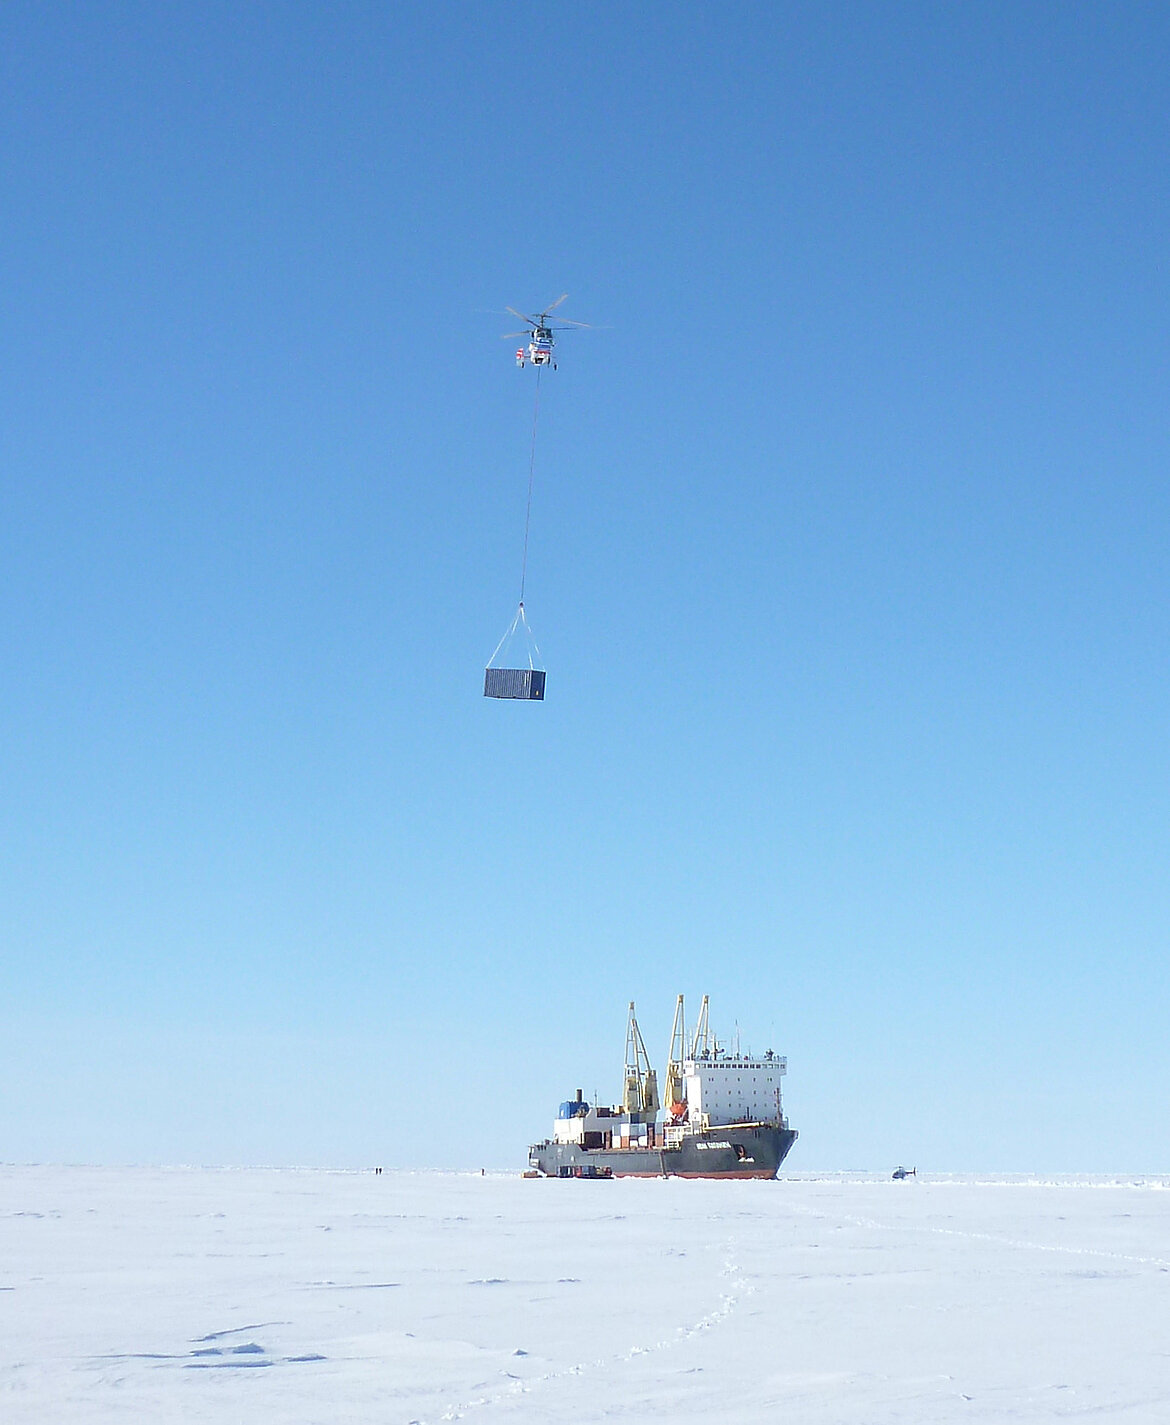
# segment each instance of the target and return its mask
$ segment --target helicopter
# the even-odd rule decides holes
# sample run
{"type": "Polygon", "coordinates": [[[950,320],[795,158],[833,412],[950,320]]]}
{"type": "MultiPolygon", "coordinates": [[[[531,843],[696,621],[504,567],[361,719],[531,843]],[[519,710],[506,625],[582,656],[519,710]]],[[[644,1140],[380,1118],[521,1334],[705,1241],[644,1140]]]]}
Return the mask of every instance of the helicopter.
{"type": "Polygon", "coordinates": [[[579,328],[588,329],[590,324],[560,318],[561,325],[551,326],[548,320],[551,314],[568,297],[565,292],[544,311],[535,316],[529,316],[511,307],[504,309],[527,324],[527,330],[505,334],[502,339],[520,337],[527,338],[527,346],[520,347],[516,353],[516,365],[521,368],[530,363],[538,367],[551,365],[553,369],[558,369],[552,355],[556,332],[567,329],[579,328]]]}

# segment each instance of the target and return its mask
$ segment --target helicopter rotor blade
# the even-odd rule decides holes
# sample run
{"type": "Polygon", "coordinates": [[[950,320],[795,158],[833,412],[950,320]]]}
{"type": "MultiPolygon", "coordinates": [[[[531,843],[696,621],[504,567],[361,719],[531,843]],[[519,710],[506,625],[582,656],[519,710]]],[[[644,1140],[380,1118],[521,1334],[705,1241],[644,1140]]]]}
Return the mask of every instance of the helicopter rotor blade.
{"type": "Polygon", "coordinates": [[[530,317],[509,306],[505,308],[507,312],[532,326],[538,325],[536,319],[530,317]]]}
{"type": "Polygon", "coordinates": [[[525,331],[502,334],[500,339],[530,338],[532,334],[530,330],[525,331]]]}
{"type": "Polygon", "coordinates": [[[564,293],[549,306],[542,315],[546,316],[554,310],[567,299],[568,293],[564,293]]]}
{"type": "Polygon", "coordinates": [[[560,319],[560,325],[553,329],[558,330],[574,328],[593,329],[592,324],[566,319],[560,319]]]}

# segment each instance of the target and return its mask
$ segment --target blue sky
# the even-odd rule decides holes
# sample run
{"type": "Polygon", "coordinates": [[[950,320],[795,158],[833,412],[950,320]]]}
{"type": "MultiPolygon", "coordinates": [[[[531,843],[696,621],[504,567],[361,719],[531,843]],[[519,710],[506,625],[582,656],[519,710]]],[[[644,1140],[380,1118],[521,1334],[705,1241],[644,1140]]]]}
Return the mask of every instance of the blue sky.
{"type": "Polygon", "coordinates": [[[442,5],[7,5],[0,19],[0,354],[0,775],[1,779],[0,1154],[5,1159],[519,1166],[567,1089],[618,1093],[627,999],[661,1068],[675,993],[710,994],[716,1027],[789,1054],[795,1167],[1165,1171],[1168,1135],[1167,454],[1170,17],[1160,5],[442,5]],[[601,329],[567,337],[544,384],[526,604],[549,671],[544,706],[485,702],[481,667],[515,611],[534,373],[514,369],[505,304],[531,310],[567,290],[564,313],[601,329]]]}

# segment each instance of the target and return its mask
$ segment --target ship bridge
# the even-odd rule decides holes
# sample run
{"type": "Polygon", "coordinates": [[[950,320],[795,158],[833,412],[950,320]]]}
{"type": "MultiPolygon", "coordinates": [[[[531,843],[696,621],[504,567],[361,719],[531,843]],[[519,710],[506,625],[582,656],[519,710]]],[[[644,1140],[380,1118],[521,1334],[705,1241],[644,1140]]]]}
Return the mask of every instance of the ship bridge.
{"type": "Polygon", "coordinates": [[[769,1053],[761,1056],[711,1054],[683,1061],[683,1075],[689,1122],[696,1125],[715,1126],[747,1122],[782,1122],[781,1080],[786,1073],[786,1058],[769,1053]]]}

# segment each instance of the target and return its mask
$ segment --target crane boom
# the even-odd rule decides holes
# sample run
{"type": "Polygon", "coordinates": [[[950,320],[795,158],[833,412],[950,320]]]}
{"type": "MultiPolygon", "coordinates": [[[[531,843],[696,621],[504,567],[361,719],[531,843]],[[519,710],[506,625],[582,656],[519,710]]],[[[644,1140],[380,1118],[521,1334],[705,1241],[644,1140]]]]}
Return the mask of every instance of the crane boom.
{"type": "Polygon", "coordinates": [[[635,1005],[632,1000],[629,1005],[629,1015],[626,1042],[625,1083],[622,1103],[623,1109],[634,1121],[653,1121],[659,1107],[656,1075],[650,1064],[649,1057],[635,1016],[635,1005]]]}
{"type": "Polygon", "coordinates": [[[685,1105],[685,1086],[683,1072],[683,1061],[686,1056],[686,1042],[684,998],[681,993],[677,998],[665,1082],[665,1107],[667,1112],[676,1116],[685,1105]]]}

